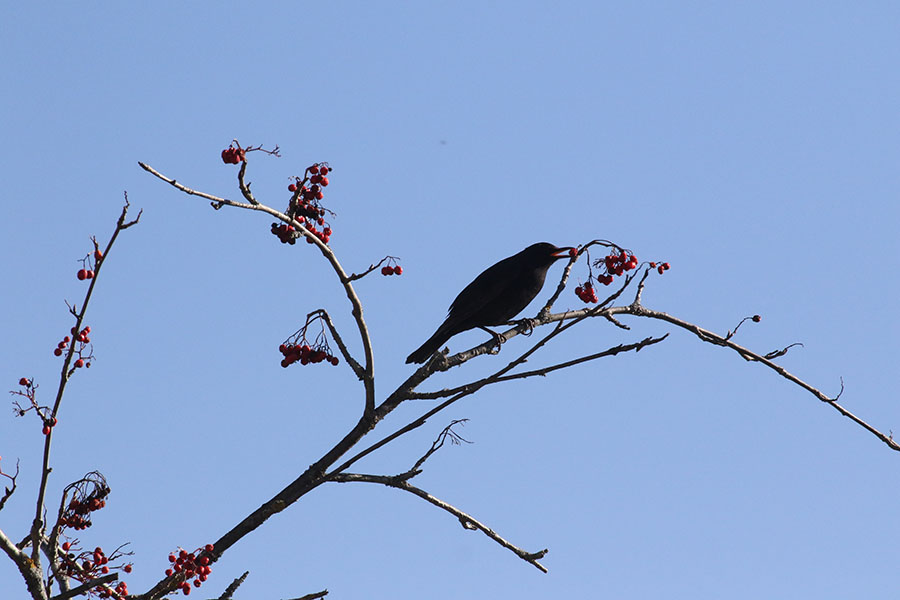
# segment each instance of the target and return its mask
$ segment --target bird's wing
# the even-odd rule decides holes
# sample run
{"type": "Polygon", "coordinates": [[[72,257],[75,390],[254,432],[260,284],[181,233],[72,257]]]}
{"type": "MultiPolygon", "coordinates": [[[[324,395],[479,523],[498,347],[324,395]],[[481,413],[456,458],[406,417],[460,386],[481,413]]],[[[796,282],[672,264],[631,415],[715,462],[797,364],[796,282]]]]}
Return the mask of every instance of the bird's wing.
{"type": "Polygon", "coordinates": [[[449,308],[448,317],[460,322],[476,314],[486,305],[506,293],[511,282],[517,279],[522,268],[517,260],[518,254],[500,261],[487,269],[478,276],[460,292],[449,308]]]}

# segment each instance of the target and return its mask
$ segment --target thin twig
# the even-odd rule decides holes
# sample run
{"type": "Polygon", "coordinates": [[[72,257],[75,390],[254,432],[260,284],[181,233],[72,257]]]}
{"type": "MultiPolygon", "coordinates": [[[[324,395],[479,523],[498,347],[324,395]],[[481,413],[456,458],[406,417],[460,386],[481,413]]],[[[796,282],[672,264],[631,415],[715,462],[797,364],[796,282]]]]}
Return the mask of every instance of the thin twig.
{"type": "Polygon", "coordinates": [[[333,481],[342,483],[355,482],[375,483],[409,492],[421,498],[456,517],[463,525],[467,529],[479,530],[503,547],[511,551],[520,558],[547,574],[548,570],[538,561],[548,553],[547,548],[537,552],[529,552],[512,544],[499,535],[490,528],[473,517],[420,488],[412,485],[406,480],[394,477],[351,473],[339,473],[330,478],[333,481]]]}

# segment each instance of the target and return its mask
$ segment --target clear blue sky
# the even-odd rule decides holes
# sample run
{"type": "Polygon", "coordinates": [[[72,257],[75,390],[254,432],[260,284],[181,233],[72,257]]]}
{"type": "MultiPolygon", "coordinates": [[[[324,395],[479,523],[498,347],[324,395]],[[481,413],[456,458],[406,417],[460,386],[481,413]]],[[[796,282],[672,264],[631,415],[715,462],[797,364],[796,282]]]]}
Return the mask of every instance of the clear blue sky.
{"type": "MultiPolygon", "coordinates": [[[[358,284],[377,347],[378,391],[385,395],[411,371],[402,360],[438,325],[454,295],[485,267],[537,240],[574,245],[601,236],[673,265],[646,290],[645,303],[722,333],[757,312],[764,321],[742,328],[738,340],[761,352],[802,341],[780,364],[831,394],[845,381],[844,404],[881,429],[900,427],[897,377],[900,154],[900,9],[896,3],[511,3],[156,3],[8,4],[3,10],[3,84],[0,90],[4,280],[0,380],[11,390],[20,376],[34,376],[49,397],[59,370],[50,350],[70,326],[63,299],[77,300],[84,287],[73,276],[93,234],[108,236],[126,189],[142,223],[123,234],[104,272],[90,316],[97,362],[73,380],[55,434],[51,495],[91,468],[105,472],[114,492],[83,540],[90,547],[131,541],[136,568],[126,579],[132,592],[143,591],[162,575],[168,550],[211,542],[297,475],[346,431],[362,409],[358,384],[345,367],[280,368],[277,346],[313,308],[327,307],[350,338],[349,307],[321,260],[306,247],[279,245],[262,216],[222,209],[177,193],[137,168],[140,159],[193,187],[234,197],[234,171],[218,155],[234,136],[245,144],[281,145],[283,159],[255,158],[249,176],[260,199],[279,208],[286,204],[288,178],[315,160],[334,164],[329,206],[337,212],[331,246],[354,271],[388,254],[402,257],[403,277],[373,277],[358,284]]],[[[798,388],[724,350],[676,332],[665,343],[640,353],[489,391],[466,401],[359,467],[371,473],[403,472],[452,418],[470,418],[462,433],[475,444],[443,449],[416,481],[527,549],[549,548],[546,576],[416,497],[365,484],[321,487],[227,552],[204,589],[211,597],[247,568],[252,573],[237,598],[288,598],[328,588],[335,598],[842,598],[879,596],[896,587],[900,456],[798,388]]],[[[5,469],[21,458],[20,489],[0,515],[0,528],[20,539],[31,517],[41,438],[36,420],[14,419],[9,411],[0,418],[0,455],[5,469]]],[[[632,322],[631,334],[594,321],[550,347],[534,366],[670,329],[659,323],[632,322]]],[[[0,560],[2,597],[25,597],[19,574],[0,560]]],[[[383,425],[390,430],[424,405],[400,410],[383,425]]],[[[473,332],[452,340],[452,350],[484,338],[473,332]]],[[[460,370],[437,379],[442,386],[465,380],[460,370]]],[[[559,307],[580,305],[570,292],[559,307]]]]}

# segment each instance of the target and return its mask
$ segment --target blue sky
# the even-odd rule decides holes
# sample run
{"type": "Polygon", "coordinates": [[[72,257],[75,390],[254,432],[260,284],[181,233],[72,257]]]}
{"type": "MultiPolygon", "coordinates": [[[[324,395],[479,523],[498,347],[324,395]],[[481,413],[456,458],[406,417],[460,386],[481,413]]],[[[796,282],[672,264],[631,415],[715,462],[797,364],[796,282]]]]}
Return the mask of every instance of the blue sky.
{"type": "MultiPolygon", "coordinates": [[[[170,549],[211,542],[295,477],[353,424],[362,406],[358,383],[344,367],[280,368],[277,347],[314,308],[325,307],[351,338],[350,309],[323,262],[305,246],[285,247],[268,233],[269,220],[183,196],[137,168],[139,159],[193,187],[234,198],[234,170],[218,157],[231,140],[282,147],[282,159],[253,156],[249,178],[260,200],[282,209],[290,177],[317,160],[335,166],[327,197],[334,212],[332,246],[348,269],[358,270],[388,254],[402,257],[403,277],[372,276],[357,284],[376,344],[377,389],[382,398],[410,372],[403,358],[437,327],[454,295],[486,266],[538,240],[567,246],[602,237],[629,247],[641,258],[671,261],[672,270],[650,281],[644,303],[722,333],[755,312],[763,322],[742,328],[737,341],[762,352],[802,341],[780,364],[830,394],[845,383],[844,405],[883,430],[900,427],[897,382],[898,209],[900,10],[895,3],[558,3],[268,3],[171,3],[7,6],[3,19],[4,84],[0,90],[3,184],[2,248],[6,261],[2,379],[11,390],[20,376],[35,377],[48,396],[59,371],[51,349],[70,326],[64,303],[84,292],[74,275],[93,235],[108,237],[126,191],[142,222],[122,235],[106,266],[89,317],[97,361],[72,381],[55,435],[51,497],[89,469],[104,471],[114,491],[84,545],[132,544],[136,570],[125,579],[134,593],[159,580],[170,549]]],[[[368,473],[405,471],[451,418],[471,419],[461,433],[475,444],[446,448],[430,460],[417,483],[527,549],[549,548],[546,576],[424,502],[387,488],[350,484],[320,488],[246,538],[217,563],[206,595],[219,594],[235,575],[252,571],[238,598],[287,598],[327,588],[338,598],[576,597],[835,598],[875,596],[897,586],[897,455],[821,403],[764,369],[677,331],[666,342],[639,354],[592,363],[541,380],[498,387],[464,402],[360,465],[368,473]]],[[[20,489],[0,515],[0,529],[20,538],[31,517],[41,438],[37,421],[11,417],[0,417],[0,453],[4,470],[21,458],[20,489]]],[[[671,329],[661,323],[631,321],[633,332],[587,322],[534,361],[538,366],[671,329]]],[[[25,590],[10,562],[0,560],[0,589],[25,590]]],[[[405,406],[383,424],[386,432],[427,407],[405,406]]],[[[462,370],[434,378],[441,387],[467,380],[462,370]]],[[[470,332],[450,341],[455,351],[484,338],[470,332]]],[[[487,357],[468,371],[481,374],[503,358],[487,357]]],[[[559,308],[581,304],[567,291],[559,308]]]]}

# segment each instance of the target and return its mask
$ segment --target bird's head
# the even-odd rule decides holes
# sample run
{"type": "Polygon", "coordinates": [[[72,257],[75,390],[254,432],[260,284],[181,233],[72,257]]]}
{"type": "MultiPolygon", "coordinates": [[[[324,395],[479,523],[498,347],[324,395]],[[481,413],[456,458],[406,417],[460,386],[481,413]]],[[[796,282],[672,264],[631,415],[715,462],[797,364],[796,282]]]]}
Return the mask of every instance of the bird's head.
{"type": "Polygon", "coordinates": [[[533,257],[536,262],[543,262],[550,264],[558,259],[571,257],[570,251],[575,249],[571,247],[558,247],[552,244],[546,242],[542,242],[531,245],[522,252],[533,257]]]}

